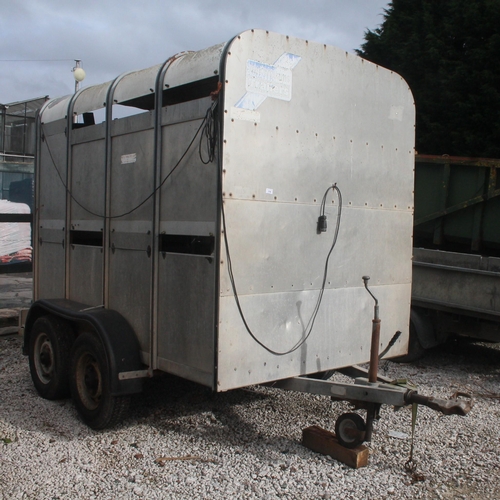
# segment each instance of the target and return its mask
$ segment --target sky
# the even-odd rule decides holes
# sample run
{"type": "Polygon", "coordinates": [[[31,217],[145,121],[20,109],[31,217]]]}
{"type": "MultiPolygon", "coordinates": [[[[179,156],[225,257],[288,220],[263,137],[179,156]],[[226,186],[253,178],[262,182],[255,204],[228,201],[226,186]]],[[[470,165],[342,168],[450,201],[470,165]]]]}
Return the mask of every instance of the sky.
{"type": "Polygon", "coordinates": [[[336,46],[350,52],[361,47],[366,29],[373,30],[383,22],[383,13],[389,2],[380,0],[87,0],[0,0],[0,103],[5,104],[44,96],[59,97],[74,92],[75,86],[72,70],[75,66],[75,59],[80,59],[87,76],[80,86],[88,86],[106,82],[127,71],[142,69],[161,63],[178,52],[203,49],[231,39],[234,35],[251,28],[262,29],[336,46]]]}

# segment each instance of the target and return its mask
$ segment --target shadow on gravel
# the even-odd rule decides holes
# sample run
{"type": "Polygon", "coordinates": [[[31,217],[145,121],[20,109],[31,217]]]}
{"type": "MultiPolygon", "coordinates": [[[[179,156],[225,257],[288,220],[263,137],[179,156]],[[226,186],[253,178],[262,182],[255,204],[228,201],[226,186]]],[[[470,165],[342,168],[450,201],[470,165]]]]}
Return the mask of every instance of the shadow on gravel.
{"type": "MultiPolygon", "coordinates": [[[[261,387],[254,387],[219,393],[213,393],[205,387],[168,374],[161,374],[145,381],[143,392],[132,396],[130,410],[124,421],[113,429],[95,431],[87,427],[79,418],[71,399],[51,401],[39,397],[31,381],[27,359],[21,352],[22,339],[16,335],[0,336],[0,408],[1,420],[23,432],[39,432],[46,436],[46,443],[67,441],[128,430],[140,424],[154,429],[158,435],[173,439],[179,433],[196,441],[216,443],[229,446],[251,448],[259,454],[259,446],[263,443],[274,452],[280,454],[292,449],[295,454],[310,453],[300,448],[298,436],[303,426],[297,419],[297,408],[291,408],[288,402],[292,394],[261,387]],[[281,423],[285,419],[286,424],[277,430],[275,422],[279,411],[281,423]]],[[[315,419],[333,416],[329,402],[304,395],[304,401],[309,404],[308,411],[312,415],[310,425],[316,423],[315,419]]],[[[8,435],[13,442],[18,437],[8,435]]]]}
{"type": "MultiPolygon", "coordinates": [[[[256,386],[222,393],[212,393],[208,388],[167,374],[161,374],[145,381],[143,393],[132,396],[130,414],[116,430],[132,428],[137,425],[144,425],[156,430],[159,435],[172,439],[178,433],[193,439],[237,447],[253,448],[258,453],[259,443],[265,443],[268,450],[278,453],[286,453],[293,448],[293,453],[301,453],[299,443],[301,429],[316,424],[328,428],[333,427],[336,414],[340,413],[341,404],[331,405],[327,398],[321,398],[309,395],[301,395],[300,402],[301,410],[293,406],[291,393],[256,386]],[[298,420],[298,413],[307,415],[307,421],[298,420]],[[280,429],[274,429],[278,414],[280,422],[280,429]]],[[[71,400],[55,401],[45,401],[37,396],[30,379],[26,358],[20,354],[21,339],[8,337],[1,340],[3,349],[15,347],[20,356],[8,361],[17,367],[9,373],[14,366],[4,365],[0,377],[2,381],[4,402],[2,413],[6,421],[15,422],[24,429],[41,431],[54,438],[72,439],[96,434],[79,420],[71,400]],[[7,400],[9,394],[17,396],[7,400]],[[62,418],[69,413],[71,418],[62,418]]],[[[495,394],[500,391],[500,345],[475,342],[463,339],[454,339],[443,345],[429,351],[424,358],[412,365],[420,371],[460,372],[467,376],[478,376],[495,394]]]]}
{"type": "Polygon", "coordinates": [[[145,383],[144,392],[133,397],[129,417],[124,423],[125,426],[144,425],[154,429],[168,440],[180,435],[212,450],[214,445],[220,449],[244,450],[260,458],[273,456],[280,457],[284,454],[292,453],[297,456],[308,457],[312,452],[301,445],[302,429],[312,425],[319,425],[326,429],[333,430],[336,418],[344,403],[332,405],[328,398],[311,395],[295,393],[257,386],[220,393],[213,393],[205,387],[168,375],[162,375],[145,383]]]}
{"type": "Polygon", "coordinates": [[[483,374],[500,373],[500,344],[479,342],[464,338],[457,337],[449,340],[444,344],[429,350],[422,359],[413,364],[424,367],[428,366],[437,367],[452,367],[478,374],[483,374]]]}
{"type": "Polygon", "coordinates": [[[239,445],[265,438],[261,429],[262,420],[258,422],[249,418],[245,418],[245,410],[252,408],[252,415],[261,412],[264,420],[271,419],[276,410],[274,394],[265,394],[261,388],[238,389],[222,393],[212,393],[209,389],[199,385],[167,374],[162,374],[146,382],[143,393],[132,396],[130,418],[135,423],[144,424],[154,427],[162,434],[172,431],[198,437],[206,437],[227,445],[239,445]]]}
{"type": "Polygon", "coordinates": [[[500,344],[475,341],[467,338],[457,337],[450,339],[444,344],[427,351],[424,357],[413,363],[410,366],[422,373],[429,372],[441,373],[447,376],[453,376],[457,387],[466,387],[465,392],[472,395],[473,399],[496,400],[500,401],[500,344]]]}

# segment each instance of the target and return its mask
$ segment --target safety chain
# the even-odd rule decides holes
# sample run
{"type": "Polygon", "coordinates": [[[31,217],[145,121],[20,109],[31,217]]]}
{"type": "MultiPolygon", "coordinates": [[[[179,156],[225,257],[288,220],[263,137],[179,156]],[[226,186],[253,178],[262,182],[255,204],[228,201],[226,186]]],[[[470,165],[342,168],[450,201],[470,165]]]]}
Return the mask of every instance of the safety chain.
{"type": "Polygon", "coordinates": [[[418,407],[418,403],[412,403],[412,425],[411,440],[410,455],[407,461],[404,466],[407,473],[411,476],[412,480],[412,484],[421,481],[425,481],[425,475],[416,472],[417,466],[417,462],[413,459],[414,445],[415,430],[417,417],[418,407]]]}

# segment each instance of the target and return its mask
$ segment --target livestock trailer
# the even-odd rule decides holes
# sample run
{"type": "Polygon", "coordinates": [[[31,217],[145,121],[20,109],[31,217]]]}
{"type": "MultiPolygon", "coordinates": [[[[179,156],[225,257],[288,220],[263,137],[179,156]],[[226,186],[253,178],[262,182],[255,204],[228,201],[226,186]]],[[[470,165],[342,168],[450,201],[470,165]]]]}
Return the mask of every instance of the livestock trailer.
{"type": "Polygon", "coordinates": [[[49,101],[38,114],[34,284],[35,301],[24,322],[24,344],[36,389],[46,398],[64,397],[70,391],[83,421],[98,429],[118,421],[128,395],[141,390],[143,378],[161,370],[221,391],[324,372],[369,361],[373,301],[361,276],[372,275],[370,291],[381,304],[380,346],[385,348],[399,331],[390,355],[406,353],[410,314],[413,222],[414,104],[410,89],[400,76],[335,47],[252,29],[222,44],[196,52],[183,52],[154,67],[124,74],[105,84],[84,88],[72,95],[49,101]]]}

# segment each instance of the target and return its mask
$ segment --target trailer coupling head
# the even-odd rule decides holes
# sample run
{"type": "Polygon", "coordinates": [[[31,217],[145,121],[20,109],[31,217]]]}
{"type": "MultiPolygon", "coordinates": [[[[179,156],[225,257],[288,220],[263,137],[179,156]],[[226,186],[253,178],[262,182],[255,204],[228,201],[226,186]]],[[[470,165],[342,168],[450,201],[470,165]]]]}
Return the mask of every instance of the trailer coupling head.
{"type": "Polygon", "coordinates": [[[445,400],[419,394],[415,390],[410,390],[405,395],[405,400],[408,405],[414,403],[425,406],[440,412],[446,415],[454,415],[465,416],[472,408],[472,399],[469,394],[461,393],[455,393],[449,400],[445,400]],[[469,398],[468,400],[464,400],[458,399],[460,395],[469,398]]]}

